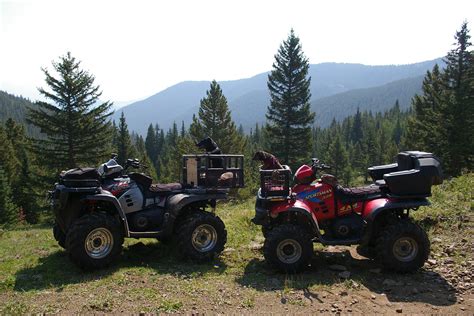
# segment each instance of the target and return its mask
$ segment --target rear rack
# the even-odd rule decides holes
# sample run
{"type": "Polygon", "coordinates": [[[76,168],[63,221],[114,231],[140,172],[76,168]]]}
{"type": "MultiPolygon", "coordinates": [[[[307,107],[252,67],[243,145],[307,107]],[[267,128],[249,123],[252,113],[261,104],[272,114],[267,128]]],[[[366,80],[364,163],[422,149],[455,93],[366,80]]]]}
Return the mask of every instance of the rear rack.
{"type": "Polygon", "coordinates": [[[85,188],[96,187],[100,187],[100,183],[98,180],[94,179],[70,179],[60,178],[60,179],[59,183],[62,184],[67,187],[72,188],[85,188]]]}
{"type": "Polygon", "coordinates": [[[244,166],[243,168],[244,159],[244,155],[223,155],[201,154],[196,154],[192,155],[182,155],[182,183],[187,184],[193,187],[214,188],[240,188],[244,187],[244,166]]]}
{"type": "Polygon", "coordinates": [[[260,178],[261,198],[269,198],[273,199],[286,198],[290,195],[290,184],[291,170],[288,165],[283,165],[284,169],[264,170],[260,169],[260,178]]]}

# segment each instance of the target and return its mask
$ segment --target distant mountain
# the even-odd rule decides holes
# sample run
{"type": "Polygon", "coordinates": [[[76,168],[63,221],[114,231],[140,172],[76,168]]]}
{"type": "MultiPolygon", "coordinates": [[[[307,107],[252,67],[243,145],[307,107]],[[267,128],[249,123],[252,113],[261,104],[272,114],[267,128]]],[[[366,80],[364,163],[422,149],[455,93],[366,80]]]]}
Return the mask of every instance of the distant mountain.
{"type": "Polygon", "coordinates": [[[33,136],[37,136],[40,134],[39,129],[32,126],[26,124],[26,116],[29,108],[38,109],[38,105],[37,105],[29,100],[22,97],[16,96],[0,90],[0,123],[4,123],[8,118],[11,118],[17,122],[25,125],[28,135],[33,136]]]}
{"type": "MultiPolygon", "coordinates": [[[[341,119],[353,112],[351,108],[357,108],[357,104],[362,109],[384,110],[392,105],[398,98],[402,106],[408,106],[410,98],[419,91],[420,83],[420,76],[424,76],[427,70],[431,70],[436,63],[441,64],[442,59],[437,59],[418,63],[405,65],[369,66],[360,64],[326,63],[310,65],[309,73],[311,77],[312,107],[317,113],[317,121],[323,125],[334,117],[341,119]],[[376,95],[372,101],[370,94],[376,95]],[[334,99],[324,99],[333,95],[334,99]],[[343,94],[350,91],[354,92],[349,94],[343,94]]],[[[210,84],[208,81],[185,81],[172,86],[144,100],[136,102],[122,108],[115,113],[114,118],[117,122],[123,110],[130,130],[145,134],[149,123],[158,123],[161,128],[169,128],[175,121],[179,124],[182,120],[189,124],[193,114],[197,113],[199,104],[210,84]]],[[[225,96],[227,97],[234,121],[248,130],[258,122],[264,122],[269,99],[267,87],[268,71],[246,79],[219,82],[225,96]]]]}
{"type": "Polygon", "coordinates": [[[398,80],[381,86],[362,89],[356,89],[330,96],[318,99],[312,101],[311,106],[312,111],[316,112],[316,125],[323,127],[327,127],[334,118],[338,121],[342,120],[346,117],[355,114],[358,108],[362,111],[382,112],[394,106],[395,103],[398,99],[401,110],[408,109],[410,106],[412,97],[416,94],[421,93],[422,83],[424,76],[418,76],[405,79],[398,80]]]}

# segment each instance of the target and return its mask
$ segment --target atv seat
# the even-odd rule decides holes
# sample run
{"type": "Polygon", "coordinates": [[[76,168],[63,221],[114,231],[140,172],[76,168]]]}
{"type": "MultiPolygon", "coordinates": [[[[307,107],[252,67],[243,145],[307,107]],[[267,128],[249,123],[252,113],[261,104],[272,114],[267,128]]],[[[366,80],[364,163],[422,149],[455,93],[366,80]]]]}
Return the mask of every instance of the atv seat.
{"type": "Polygon", "coordinates": [[[338,194],[343,201],[348,202],[353,202],[365,200],[374,197],[381,196],[381,190],[378,185],[373,185],[362,187],[357,187],[345,188],[339,185],[336,188],[336,194],[338,194]]]}

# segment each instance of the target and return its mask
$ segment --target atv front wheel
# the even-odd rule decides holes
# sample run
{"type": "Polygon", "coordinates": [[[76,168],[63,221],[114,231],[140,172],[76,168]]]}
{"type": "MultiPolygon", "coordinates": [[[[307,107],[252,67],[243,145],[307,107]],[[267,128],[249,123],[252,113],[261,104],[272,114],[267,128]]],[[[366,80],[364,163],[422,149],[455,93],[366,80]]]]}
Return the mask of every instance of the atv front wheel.
{"type": "Polygon", "coordinates": [[[66,249],[66,243],[65,245],[66,240],[66,236],[57,223],[55,223],[53,227],[53,235],[55,239],[62,248],[66,249]]]}
{"type": "Polygon", "coordinates": [[[416,271],[423,266],[429,255],[430,251],[430,243],[426,234],[422,228],[416,224],[408,220],[403,220],[399,222],[386,227],[381,233],[376,244],[377,258],[384,267],[390,270],[403,273],[416,271]]]}
{"type": "Polygon", "coordinates": [[[82,268],[87,270],[105,268],[117,258],[121,251],[124,238],[121,225],[115,217],[104,213],[91,213],[81,217],[73,223],[66,236],[66,244],[71,260],[82,268]]]}
{"type": "Polygon", "coordinates": [[[178,247],[181,254],[190,259],[201,262],[211,260],[217,255],[221,253],[227,240],[227,232],[223,222],[219,217],[207,212],[201,211],[190,213],[184,220],[183,220],[177,230],[177,235],[178,247]]]}
{"type": "Polygon", "coordinates": [[[288,273],[293,273],[298,272],[307,267],[312,256],[313,252],[313,246],[311,238],[308,233],[298,225],[290,224],[286,224],[272,228],[268,233],[264,245],[264,256],[266,261],[271,265],[279,270],[288,273]]]}

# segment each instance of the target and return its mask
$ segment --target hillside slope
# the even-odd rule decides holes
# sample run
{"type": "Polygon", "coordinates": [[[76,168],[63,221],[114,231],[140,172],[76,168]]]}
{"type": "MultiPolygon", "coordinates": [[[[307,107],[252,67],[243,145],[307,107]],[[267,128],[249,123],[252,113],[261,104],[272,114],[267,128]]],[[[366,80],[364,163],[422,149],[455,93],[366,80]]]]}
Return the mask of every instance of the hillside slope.
{"type": "Polygon", "coordinates": [[[17,122],[25,125],[27,132],[29,136],[39,136],[39,129],[32,126],[26,124],[26,116],[28,112],[28,108],[38,109],[38,105],[25,98],[16,96],[0,90],[0,123],[4,122],[9,118],[11,118],[17,122]]]}
{"type": "Polygon", "coordinates": [[[361,89],[355,89],[350,91],[319,99],[313,100],[311,106],[312,111],[316,112],[316,125],[323,127],[327,127],[331,122],[333,118],[339,121],[350,115],[354,115],[358,108],[362,111],[382,112],[392,107],[398,99],[401,110],[407,110],[410,106],[412,97],[416,94],[420,93],[424,76],[418,76],[410,78],[399,80],[377,87],[361,89]]]}

